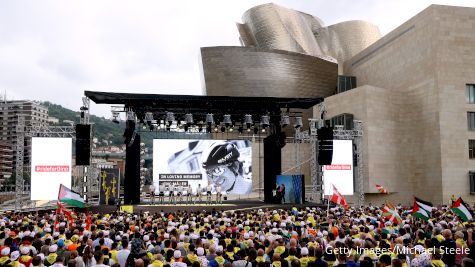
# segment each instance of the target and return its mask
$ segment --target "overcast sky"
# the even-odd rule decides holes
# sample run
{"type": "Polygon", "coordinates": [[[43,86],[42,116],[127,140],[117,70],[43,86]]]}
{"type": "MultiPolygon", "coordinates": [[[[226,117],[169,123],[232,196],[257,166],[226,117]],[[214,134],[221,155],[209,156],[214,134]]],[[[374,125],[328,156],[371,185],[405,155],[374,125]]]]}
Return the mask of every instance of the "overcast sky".
{"type": "MultiPolygon", "coordinates": [[[[127,1],[114,0],[108,1],[44,1],[36,0],[26,1],[20,0],[14,1],[0,0],[0,92],[6,91],[8,99],[47,100],[78,111],[84,90],[111,91],[166,94],[202,94],[198,57],[200,46],[214,46],[239,45],[235,22],[241,22],[241,15],[249,8],[269,1],[251,0],[127,1]]],[[[382,33],[386,34],[428,6],[432,3],[475,7],[474,0],[399,0],[395,1],[369,0],[277,0],[273,2],[320,17],[328,25],[347,20],[366,20],[379,26],[382,33]]],[[[102,105],[93,105],[91,113],[110,118],[110,107],[102,105]]]]}

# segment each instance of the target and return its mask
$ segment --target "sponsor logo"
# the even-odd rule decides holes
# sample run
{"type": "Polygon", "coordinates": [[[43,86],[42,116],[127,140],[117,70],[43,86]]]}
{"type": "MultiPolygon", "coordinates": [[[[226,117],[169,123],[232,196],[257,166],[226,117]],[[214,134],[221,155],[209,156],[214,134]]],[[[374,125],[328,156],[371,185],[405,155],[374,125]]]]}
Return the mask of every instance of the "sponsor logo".
{"type": "Polygon", "coordinates": [[[68,172],[70,171],[70,167],[66,165],[36,165],[35,168],[35,172],[68,172]]]}
{"type": "Polygon", "coordinates": [[[352,165],[350,164],[335,164],[331,165],[325,165],[325,170],[352,170],[352,165]]]}
{"type": "Polygon", "coordinates": [[[233,153],[232,151],[226,155],[222,158],[217,161],[218,164],[220,164],[228,160],[232,157],[233,153]]]}

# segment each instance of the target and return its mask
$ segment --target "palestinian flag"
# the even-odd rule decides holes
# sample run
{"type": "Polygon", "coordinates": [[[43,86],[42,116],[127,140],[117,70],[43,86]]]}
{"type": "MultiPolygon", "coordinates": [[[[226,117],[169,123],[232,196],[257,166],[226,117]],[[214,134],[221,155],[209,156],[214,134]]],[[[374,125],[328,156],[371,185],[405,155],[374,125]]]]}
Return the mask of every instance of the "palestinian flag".
{"type": "Polygon", "coordinates": [[[382,186],[378,184],[376,184],[376,187],[379,193],[384,194],[388,194],[388,190],[386,189],[382,186]]]}
{"type": "Polygon", "coordinates": [[[414,197],[414,204],[412,214],[415,216],[413,217],[419,218],[425,220],[429,220],[429,219],[431,216],[431,212],[433,207],[432,203],[422,200],[416,197],[414,197]]]}
{"type": "Polygon", "coordinates": [[[461,197],[459,197],[454,203],[453,201],[451,208],[453,212],[462,218],[462,220],[467,221],[471,220],[472,219],[472,215],[470,210],[468,209],[468,205],[465,204],[461,197]]]}
{"type": "Polygon", "coordinates": [[[397,211],[395,206],[391,203],[387,201],[385,206],[383,209],[383,217],[384,217],[390,221],[399,225],[403,224],[402,223],[402,220],[397,211]]]}
{"type": "Polygon", "coordinates": [[[68,188],[61,184],[60,187],[58,195],[58,200],[63,203],[79,208],[84,208],[85,206],[83,198],[78,194],[72,191],[68,188]]]}

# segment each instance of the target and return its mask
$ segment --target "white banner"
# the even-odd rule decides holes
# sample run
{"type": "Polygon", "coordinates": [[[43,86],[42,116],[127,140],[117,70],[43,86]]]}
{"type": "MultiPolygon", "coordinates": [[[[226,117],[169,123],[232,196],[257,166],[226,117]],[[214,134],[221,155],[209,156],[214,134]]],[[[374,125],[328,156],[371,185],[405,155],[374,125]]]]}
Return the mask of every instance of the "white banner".
{"type": "Polygon", "coordinates": [[[31,200],[57,200],[59,187],[62,184],[71,189],[72,148],[72,138],[43,138],[33,137],[32,140],[31,165],[31,200]]]}
{"type": "Polygon", "coordinates": [[[331,195],[333,190],[332,189],[332,183],[342,195],[354,195],[353,170],[353,153],[352,140],[333,140],[333,148],[332,165],[324,165],[323,171],[324,191],[324,195],[331,195]]]}

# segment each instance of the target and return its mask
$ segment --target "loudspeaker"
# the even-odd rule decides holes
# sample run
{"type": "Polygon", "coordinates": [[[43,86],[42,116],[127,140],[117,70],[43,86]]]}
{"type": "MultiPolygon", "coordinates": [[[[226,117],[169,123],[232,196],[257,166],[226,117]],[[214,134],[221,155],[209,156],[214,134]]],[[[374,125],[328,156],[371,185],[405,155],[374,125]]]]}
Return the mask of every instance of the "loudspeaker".
{"type": "MultiPolygon", "coordinates": [[[[131,144],[126,146],[125,176],[124,179],[124,205],[136,204],[140,204],[140,135],[136,133],[134,139],[131,144]]],[[[129,143],[133,139],[129,138],[129,143]]]]}
{"type": "Polygon", "coordinates": [[[77,166],[84,165],[90,165],[90,136],[91,126],[89,125],[77,124],[75,128],[76,128],[76,142],[75,146],[76,154],[76,164],[77,166]]]}
{"type": "Polygon", "coordinates": [[[263,144],[264,142],[264,201],[270,204],[273,200],[272,190],[275,189],[276,181],[276,177],[281,174],[281,149],[285,143],[281,140],[282,134],[276,134],[270,135],[264,139],[263,144]]]}
{"type": "Polygon", "coordinates": [[[333,147],[333,128],[331,127],[324,127],[317,130],[317,137],[319,142],[318,145],[318,164],[322,166],[323,165],[331,165],[332,161],[333,147]]]}

